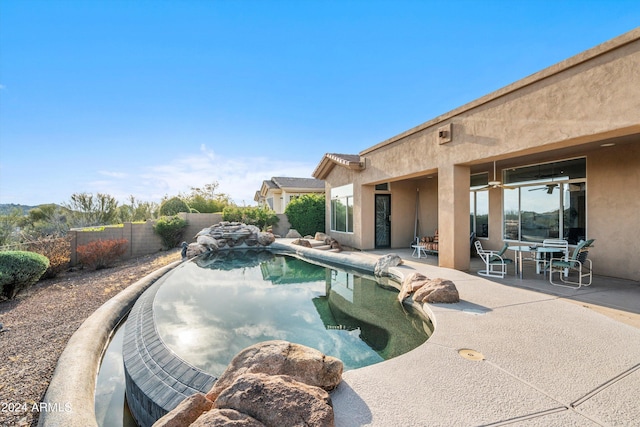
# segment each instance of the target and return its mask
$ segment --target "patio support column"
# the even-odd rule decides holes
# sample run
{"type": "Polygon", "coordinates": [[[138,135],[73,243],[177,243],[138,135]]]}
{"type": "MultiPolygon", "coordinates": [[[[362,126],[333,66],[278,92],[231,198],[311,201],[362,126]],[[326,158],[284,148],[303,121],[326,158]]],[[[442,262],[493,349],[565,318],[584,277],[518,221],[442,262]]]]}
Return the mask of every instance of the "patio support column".
{"type": "Polygon", "coordinates": [[[438,170],[438,220],[439,242],[439,266],[465,271],[469,269],[470,257],[470,245],[469,241],[470,229],[469,217],[470,213],[470,199],[469,194],[470,170],[468,166],[448,165],[438,170]]]}

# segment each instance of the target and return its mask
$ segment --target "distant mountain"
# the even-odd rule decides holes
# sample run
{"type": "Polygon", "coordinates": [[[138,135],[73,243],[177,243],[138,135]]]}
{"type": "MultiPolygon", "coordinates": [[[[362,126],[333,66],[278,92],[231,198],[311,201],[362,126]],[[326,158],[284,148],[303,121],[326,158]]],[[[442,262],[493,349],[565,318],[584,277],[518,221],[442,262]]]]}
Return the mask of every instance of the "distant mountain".
{"type": "Polygon", "coordinates": [[[16,204],[0,204],[0,215],[7,215],[11,213],[16,209],[17,209],[21,210],[23,215],[25,215],[32,209],[38,207],[36,206],[31,206],[16,204]]]}

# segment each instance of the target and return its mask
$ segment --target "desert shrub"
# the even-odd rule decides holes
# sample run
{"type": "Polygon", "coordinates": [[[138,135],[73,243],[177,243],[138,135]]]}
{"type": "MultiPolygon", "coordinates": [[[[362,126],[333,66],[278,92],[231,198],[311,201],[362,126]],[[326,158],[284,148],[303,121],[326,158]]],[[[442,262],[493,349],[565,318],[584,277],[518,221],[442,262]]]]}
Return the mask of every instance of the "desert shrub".
{"type": "Polygon", "coordinates": [[[44,256],[33,252],[21,251],[8,251],[4,252],[0,252],[0,300],[14,298],[17,293],[28,288],[37,282],[49,266],[49,260],[44,256]]]}
{"type": "Polygon", "coordinates": [[[99,240],[93,241],[85,245],[78,246],[76,250],[78,256],[78,260],[82,265],[95,270],[111,267],[116,260],[126,253],[127,250],[128,240],[124,239],[111,239],[109,240],[99,240]]]}
{"type": "Polygon", "coordinates": [[[325,232],[325,199],[324,195],[312,194],[307,194],[293,200],[289,203],[285,209],[285,213],[291,226],[295,229],[302,235],[313,235],[317,232],[325,232]]]}
{"type": "Polygon", "coordinates": [[[176,247],[181,242],[184,231],[187,226],[187,221],[177,216],[166,216],[158,219],[153,227],[155,232],[159,235],[166,250],[176,247]]]}
{"type": "Polygon", "coordinates": [[[246,223],[244,224],[254,225],[263,230],[277,223],[279,219],[274,211],[268,208],[260,206],[258,207],[248,207],[228,206],[223,209],[223,220],[228,221],[246,223]]]}
{"type": "Polygon", "coordinates": [[[49,266],[41,278],[43,279],[56,277],[61,272],[68,267],[70,262],[71,250],[69,238],[61,237],[62,238],[48,239],[40,239],[30,244],[30,250],[36,253],[43,255],[49,259],[49,266]]]}
{"type": "Polygon", "coordinates": [[[190,208],[185,201],[178,197],[174,197],[163,202],[160,207],[159,212],[160,216],[173,216],[179,213],[184,212],[190,212],[190,208]]]}

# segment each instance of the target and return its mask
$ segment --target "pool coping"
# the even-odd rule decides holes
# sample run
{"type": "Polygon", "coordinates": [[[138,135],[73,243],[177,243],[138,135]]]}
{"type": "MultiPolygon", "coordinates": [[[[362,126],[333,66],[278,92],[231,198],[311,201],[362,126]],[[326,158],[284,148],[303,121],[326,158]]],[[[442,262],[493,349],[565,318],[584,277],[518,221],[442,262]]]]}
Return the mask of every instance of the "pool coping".
{"type": "MultiPolygon", "coordinates": [[[[434,333],[424,344],[404,355],[373,365],[344,373],[342,382],[332,394],[336,426],[345,427],[373,426],[502,425],[517,423],[532,425],[631,425],[640,415],[636,402],[640,400],[640,329],[618,322],[584,307],[533,291],[505,286],[478,276],[455,270],[417,263],[405,259],[404,264],[389,270],[400,281],[407,274],[417,271],[429,277],[444,277],[455,282],[462,299],[458,304],[423,304],[434,325],[434,333]],[[482,356],[478,361],[466,358],[467,348],[482,356]]],[[[147,276],[100,307],[78,330],[70,340],[61,357],[43,402],[72,405],[72,411],[40,414],[39,426],[96,426],[94,406],[95,379],[102,354],[112,332],[142,292],[160,277],[182,262],[177,261],[147,276]]],[[[304,258],[371,269],[380,255],[352,252],[335,253],[293,246],[288,239],[277,239],[272,249],[289,250],[304,258]]]]}
{"type": "Polygon", "coordinates": [[[49,408],[65,408],[62,410],[42,411],[38,421],[38,427],[88,427],[97,426],[95,411],[95,383],[104,352],[116,328],[127,315],[140,295],[155,282],[183,261],[176,261],[149,274],[120,292],[97,309],[90,317],[85,320],[69,340],[59,359],[42,402],[49,408]]]}

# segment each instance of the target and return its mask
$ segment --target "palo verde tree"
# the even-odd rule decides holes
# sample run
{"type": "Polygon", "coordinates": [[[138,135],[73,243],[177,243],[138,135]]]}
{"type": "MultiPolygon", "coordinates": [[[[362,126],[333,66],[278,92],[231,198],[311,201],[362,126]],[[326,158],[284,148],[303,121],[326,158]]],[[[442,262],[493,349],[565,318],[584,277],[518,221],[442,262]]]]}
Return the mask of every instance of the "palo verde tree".
{"type": "Polygon", "coordinates": [[[219,185],[218,181],[212,183],[206,184],[202,187],[191,187],[189,193],[180,197],[188,204],[192,211],[196,211],[200,213],[213,213],[222,212],[225,208],[231,204],[230,196],[226,194],[217,192],[219,185]]]}
{"type": "Polygon", "coordinates": [[[119,222],[118,215],[118,201],[112,196],[107,194],[99,193],[95,196],[92,193],[74,193],[68,203],[62,205],[70,210],[71,218],[70,222],[73,227],[81,227],[113,224],[119,222]]]}

